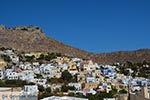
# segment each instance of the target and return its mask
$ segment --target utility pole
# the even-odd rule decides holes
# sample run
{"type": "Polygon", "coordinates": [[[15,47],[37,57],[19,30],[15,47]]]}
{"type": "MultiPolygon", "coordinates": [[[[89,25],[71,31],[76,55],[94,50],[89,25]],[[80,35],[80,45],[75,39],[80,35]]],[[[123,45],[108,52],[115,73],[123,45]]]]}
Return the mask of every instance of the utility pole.
{"type": "Polygon", "coordinates": [[[130,86],[128,81],[128,100],[130,100],[130,86]]]}
{"type": "Polygon", "coordinates": [[[129,75],[128,78],[129,76],[128,85],[128,100],[130,100],[130,87],[131,83],[130,85],[131,81],[131,73],[129,71],[129,75]]]}

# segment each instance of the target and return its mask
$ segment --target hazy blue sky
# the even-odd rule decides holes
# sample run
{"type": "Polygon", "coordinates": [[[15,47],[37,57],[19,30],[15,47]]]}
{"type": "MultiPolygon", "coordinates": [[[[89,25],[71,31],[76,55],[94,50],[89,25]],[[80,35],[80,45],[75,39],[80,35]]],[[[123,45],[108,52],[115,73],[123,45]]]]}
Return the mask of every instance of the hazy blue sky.
{"type": "Polygon", "coordinates": [[[42,27],[44,32],[49,36],[55,38],[55,39],[72,46],[85,50],[93,52],[107,52],[123,50],[134,50],[142,48],[150,48],[150,0],[0,0],[0,24],[3,24],[9,27],[21,25],[33,25],[42,27]]]}

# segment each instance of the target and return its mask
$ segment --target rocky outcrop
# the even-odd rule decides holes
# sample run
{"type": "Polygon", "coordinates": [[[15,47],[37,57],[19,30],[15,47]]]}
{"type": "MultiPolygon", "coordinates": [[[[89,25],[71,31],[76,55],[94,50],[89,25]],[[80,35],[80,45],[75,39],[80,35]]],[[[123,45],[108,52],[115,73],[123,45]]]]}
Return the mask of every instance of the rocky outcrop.
{"type": "Polygon", "coordinates": [[[11,29],[11,30],[18,31],[23,31],[30,32],[39,33],[43,33],[41,28],[40,27],[30,26],[17,26],[12,28],[11,29]]]}
{"type": "Polygon", "coordinates": [[[0,25],[0,30],[5,30],[7,28],[3,25],[0,25]]]}

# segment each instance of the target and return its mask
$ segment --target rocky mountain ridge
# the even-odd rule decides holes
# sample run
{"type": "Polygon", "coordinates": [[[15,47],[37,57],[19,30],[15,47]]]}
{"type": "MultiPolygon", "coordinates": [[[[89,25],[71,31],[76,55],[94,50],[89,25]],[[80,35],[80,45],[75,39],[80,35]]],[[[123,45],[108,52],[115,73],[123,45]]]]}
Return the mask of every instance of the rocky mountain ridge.
{"type": "Polygon", "coordinates": [[[45,34],[42,30],[42,28],[34,26],[17,26],[12,28],[8,28],[2,25],[0,25],[0,47],[12,48],[22,52],[41,52],[39,51],[46,52],[57,52],[65,54],[65,55],[74,56],[78,57],[91,59],[97,62],[104,63],[124,62],[128,61],[135,62],[141,62],[144,60],[149,61],[150,63],[150,49],[144,49],[133,51],[123,51],[108,53],[97,54],[89,52],[84,51],[77,48],[72,47],[65,44],[45,35],[45,34]]]}
{"type": "Polygon", "coordinates": [[[19,26],[11,28],[7,28],[4,26],[0,26],[0,47],[14,48],[15,49],[19,51],[28,52],[40,52],[38,51],[47,52],[58,52],[67,54],[73,56],[77,56],[82,57],[82,54],[86,55],[90,53],[88,52],[86,52],[77,48],[72,47],[62,43],[62,42],[57,41],[54,39],[45,35],[45,33],[43,33],[42,29],[38,27],[32,26],[19,26]]]}

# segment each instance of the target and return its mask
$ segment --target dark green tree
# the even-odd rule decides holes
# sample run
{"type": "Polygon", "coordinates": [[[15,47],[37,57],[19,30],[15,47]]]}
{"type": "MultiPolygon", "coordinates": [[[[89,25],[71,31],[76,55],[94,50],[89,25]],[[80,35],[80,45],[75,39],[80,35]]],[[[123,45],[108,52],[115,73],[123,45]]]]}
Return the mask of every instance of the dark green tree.
{"type": "Polygon", "coordinates": [[[61,91],[64,92],[68,92],[69,89],[68,88],[66,85],[64,85],[61,87],[61,91]]]}
{"type": "Polygon", "coordinates": [[[41,93],[42,92],[45,90],[43,86],[42,85],[38,85],[38,89],[41,93]]]}
{"type": "Polygon", "coordinates": [[[72,76],[66,69],[65,71],[63,71],[61,75],[61,79],[68,83],[69,82],[71,82],[73,77],[72,76]]]}
{"type": "Polygon", "coordinates": [[[48,87],[44,90],[46,90],[46,92],[51,93],[51,89],[52,88],[48,87]]]}
{"type": "Polygon", "coordinates": [[[75,90],[77,89],[73,86],[71,86],[63,85],[61,88],[62,93],[63,92],[67,92],[69,90],[75,90]]]}
{"type": "Polygon", "coordinates": [[[123,89],[118,92],[121,94],[126,94],[128,92],[124,89],[123,89]]]}
{"type": "Polygon", "coordinates": [[[34,60],[35,58],[35,56],[33,55],[31,56],[25,56],[26,61],[29,61],[30,62],[34,60]]]}
{"type": "Polygon", "coordinates": [[[4,61],[8,62],[8,63],[12,61],[10,57],[7,55],[1,55],[2,59],[4,59],[4,61]]]}

